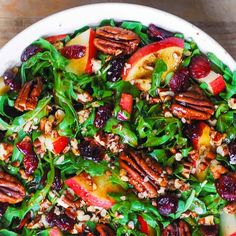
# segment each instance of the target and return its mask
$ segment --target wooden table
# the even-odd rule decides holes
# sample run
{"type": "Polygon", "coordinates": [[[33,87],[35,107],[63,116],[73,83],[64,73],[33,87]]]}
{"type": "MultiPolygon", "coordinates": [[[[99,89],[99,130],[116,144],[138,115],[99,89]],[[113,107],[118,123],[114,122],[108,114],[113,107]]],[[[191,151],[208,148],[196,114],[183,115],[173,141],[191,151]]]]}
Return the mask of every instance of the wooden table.
{"type": "MultiPolygon", "coordinates": [[[[121,1],[117,0],[113,2],[124,2],[141,4],[161,9],[179,16],[195,24],[205,31],[223,45],[234,58],[236,58],[236,0],[137,0],[121,1]]],[[[28,26],[42,18],[53,13],[69,8],[86,4],[96,3],[104,1],[92,0],[94,1],[88,0],[0,0],[0,47],[6,43],[10,39],[19,32],[28,26]]],[[[105,1],[109,3],[114,1],[105,1]]]]}

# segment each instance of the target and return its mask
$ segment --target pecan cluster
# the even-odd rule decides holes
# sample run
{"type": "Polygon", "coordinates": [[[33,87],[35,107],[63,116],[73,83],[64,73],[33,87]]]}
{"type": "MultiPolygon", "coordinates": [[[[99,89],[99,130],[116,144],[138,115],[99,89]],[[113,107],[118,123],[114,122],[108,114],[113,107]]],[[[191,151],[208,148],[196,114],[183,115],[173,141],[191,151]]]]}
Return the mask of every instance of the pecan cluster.
{"type": "Polygon", "coordinates": [[[205,96],[197,91],[191,90],[193,91],[189,91],[182,93],[181,93],[175,96],[175,102],[172,104],[171,109],[172,113],[176,116],[180,118],[184,118],[188,120],[208,120],[214,113],[214,106],[212,102],[208,100],[205,96]]]}
{"type": "Polygon", "coordinates": [[[131,152],[127,154],[123,152],[120,154],[119,159],[120,168],[123,169],[127,172],[128,178],[129,183],[134,186],[135,190],[140,193],[146,193],[147,197],[152,198],[154,198],[158,196],[158,190],[162,187],[166,187],[167,185],[167,177],[165,173],[159,164],[153,159],[149,157],[145,156],[141,153],[138,154],[131,151],[131,152]]]}
{"type": "Polygon", "coordinates": [[[16,109],[20,110],[18,111],[34,110],[36,106],[38,101],[38,97],[39,97],[42,91],[43,85],[42,78],[38,77],[33,80],[26,82],[19,92],[19,93],[14,105],[16,109]]]}
{"type": "Polygon", "coordinates": [[[0,172],[0,202],[12,204],[15,204],[20,202],[24,199],[25,195],[25,190],[21,183],[14,177],[10,175],[3,172],[0,172]]]}
{"type": "Polygon", "coordinates": [[[173,223],[169,225],[163,230],[162,235],[165,236],[189,236],[191,235],[188,225],[182,220],[174,222],[173,223]]]}
{"type": "Polygon", "coordinates": [[[129,30],[118,27],[105,26],[98,28],[96,31],[96,37],[94,41],[94,44],[96,48],[106,54],[114,55],[125,54],[132,54],[137,48],[140,42],[140,38],[133,32],[129,30]]]}

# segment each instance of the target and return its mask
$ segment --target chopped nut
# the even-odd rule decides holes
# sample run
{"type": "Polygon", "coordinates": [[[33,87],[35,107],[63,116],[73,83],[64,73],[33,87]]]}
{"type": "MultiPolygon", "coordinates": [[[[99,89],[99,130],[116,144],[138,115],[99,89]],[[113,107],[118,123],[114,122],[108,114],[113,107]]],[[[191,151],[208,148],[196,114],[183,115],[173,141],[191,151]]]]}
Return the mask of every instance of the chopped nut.
{"type": "Polygon", "coordinates": [[[4,143],[0,143],[0,160],[5,161],[6,161],[12,156],[13,150],[13,146],[12,144],[4,143]]]}
{"type": "Polygon", "coordinates": [[[204,225],[214,225],[215,224],[214,221],[214,216],[212,215],[210,215],[199,219],[198,222],[199,224],[204,225]]]}

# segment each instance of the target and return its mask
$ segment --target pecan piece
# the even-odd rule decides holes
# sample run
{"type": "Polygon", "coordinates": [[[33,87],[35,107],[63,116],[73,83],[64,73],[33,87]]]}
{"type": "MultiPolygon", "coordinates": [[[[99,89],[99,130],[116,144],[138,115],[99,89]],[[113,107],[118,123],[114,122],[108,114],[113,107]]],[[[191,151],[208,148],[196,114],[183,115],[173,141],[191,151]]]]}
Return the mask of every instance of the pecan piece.
{"type": "Polygon", "coordinates": [[[96,228],[96,230],[99,234],[101,236],[115,236],[115,234],[113,230],[108,226],[104,224],[97,224],[95,230],[96,228]]]}
{"type": "Polygon", "coordinates": [[[157,197],[158,193],[159,187],[166,187],[167,185],[167,177],[163,174],[163,170],[158,164],[155,160],[149,157],[144,157],[143,154],[137,154],[133,152],[128,153],[130,154],[121,153],[119,157],[119,160],[120,168],[125,170],[127,173],[129,179],[129,183],[134,186],[135,190],[140,193],[147,193],[147,197],[152,198],[153,198],[157,197]]]}
{"type": "Polygon", "coordinates": [[[11,204],[15,204],[20,202],[24,199],[25,195],[25,190],[21,183],[14,177],[10,175],[3,172],[0,172],[0,202],[8,203],[11,204]]]}
{"type": "Polygon", "coordinates": [[[99,27],[96,31],[96,37],[94,41],[94,44],[96,48],[106,54],[116,55],[123,54],[132,54],[137,48],[140,42],[140,38],[133,32],[129,30],[118,27],[104,26],[103,27],[99,27]]]}
{"type": "Polygon", "coordinates": [[[203,94],[198,91],[192,90],[193,91],[189,91],[182,93],[181,93],[175,96],[175,103],[172,104],[171,109],[172,113],[176,116],[180,118],[184,118],[190,120],[208,120],[214,113],[214,106],[203,94]]]}
{"type": "Polygon", "coordinates": [[[173,222],[173,223],[169,225],[163,230],[161,235],[166,236],[189,236],[191,235],[188,225],[184,221],[180,220],[180,221],[173,222]]]}
{"type": "Polygon", "coordinates": [[[36,79],[26,82],[20,91],[14,105],[16,109],[20,110],[18,111],[33,110],[36,106],[38,101],[38,97],[39,97],[42,91],[43,85],[42,78],[38,77],[36,79]]]}

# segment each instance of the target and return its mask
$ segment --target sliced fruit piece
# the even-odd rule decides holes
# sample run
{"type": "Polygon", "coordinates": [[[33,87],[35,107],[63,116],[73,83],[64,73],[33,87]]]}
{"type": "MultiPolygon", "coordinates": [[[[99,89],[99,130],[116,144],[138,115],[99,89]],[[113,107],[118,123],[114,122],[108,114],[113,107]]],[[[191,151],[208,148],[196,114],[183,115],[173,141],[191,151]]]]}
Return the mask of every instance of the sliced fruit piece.
{"type": "Polygon", "coordinates": [[[61,41],[66,38],[67,34],[62,34],[58,35],[55,35],[47,37],[44,39],[46,40],[52,44],[56,42],[61,41]]]}
{"type": "Polygon", "coordinates": [[[151,83],[151,78],[153,70],[155,63],[158,59],[162,59],[167,65],[167,71],[163,75],[163,79],[170,71],[175,71],[178,67],[182,59],[183,50],[184,46],[184,42],[182,39],[171,37],[158,42],[153,43],[143,47],[136,51],[129,59],[127,63],[128,66],[125,67],[122,74],[122,79],[129,81],[137,86],[140,90],[147,91],[150,89],[151,83]]]}
{"type": "Polygon", "coordinates": [[[10,87],[5,84],[3,77],[0,77],[0,96],[1,96],[9,91],[10,87]]]}
{"type": "Polygon", "coordinates": [[[222,75],[214,72],[214,71],[211,70],[209,74],[207,76],[200,79],[196,79],[201,83],[203,83],[203,82],[207,84],[207,87],[208,91],[214,95],[217,95],[225,90],[226,86],[226,83],[222,75]]]}
{"type": "Polygon", "coordinates": [[[50,229],[49,230],[49,236],[63,236],[63,234],[59,228],[55,227],[54,227],[50,229]]]}
{"type": "Polygon", "coordinates": [[[60,137],[56,138],[57,139],[53,141],[53,152],[56,154],[60,154],[65,148],[68,144],[69,142],[69,138],[64,136],[58,136],[60,137]]]}
{"type": "Polygon", "coordinates": [[[236,236],[236,215],[234,214],[228,214],[224,212],[223,212],[220,217],[220,235],[223,236],[236,236]]]}
{"type": "Polygon", "coordinates": [[[140,231],[148,236],[154,236],[156,235],[155,231],[152,227],[148,225],[146,221],[144,220],[142,216],[139,215],[137,218],[140,226],[140,231]]]}
{"type": "Polygon", "coordinates": [[[185,130],[185,133],[191,142],[195,150],[199,150],[201,146],[209,147],[210,145],[210,126],[206,124],[207,123],[201,121],[194,124],[188,125],[187,126],[185,130]]]}
{"type": "Polygon", "coordinates": [[[104,209],[108,209],[116,202],[107,194],[109,193],[116,192],[120,192],[123,190],[122,189],[119,185],[111,183],[109,180],[109,176],[105,175],[92,177],[83,171],[82,173],[78,175],[66,180],[65,184],[70,188],[88,204],[91,205],[106,208],[104,209]]]}
{"type": "Polygon", "coordinates": [[[129,119],[132,112],[133,106],[133,99],[132,95],[126,93],[122,93],[120,100],[120,103],[119,104],[121,109],[118,113],[117,118],[120,120],[124,121],[129,119]]]}
{"type": "Polygon", "coordinates": [[[72,72],[78,75],[85,73],[89,74],[92,73],[92,58],[94,58],[96,53],[96,49],[93,42],[96,34],[94,30],[93,29],[89,29],[84,32],[80,34],[68,42],[67,42],[66,46],[79,45],[84,46],[86,47],[86,51],[85,55],[81,58],[77,59],[71,59],[70,58],[69,63],[66,67],[67,72],[72,72]]]}

